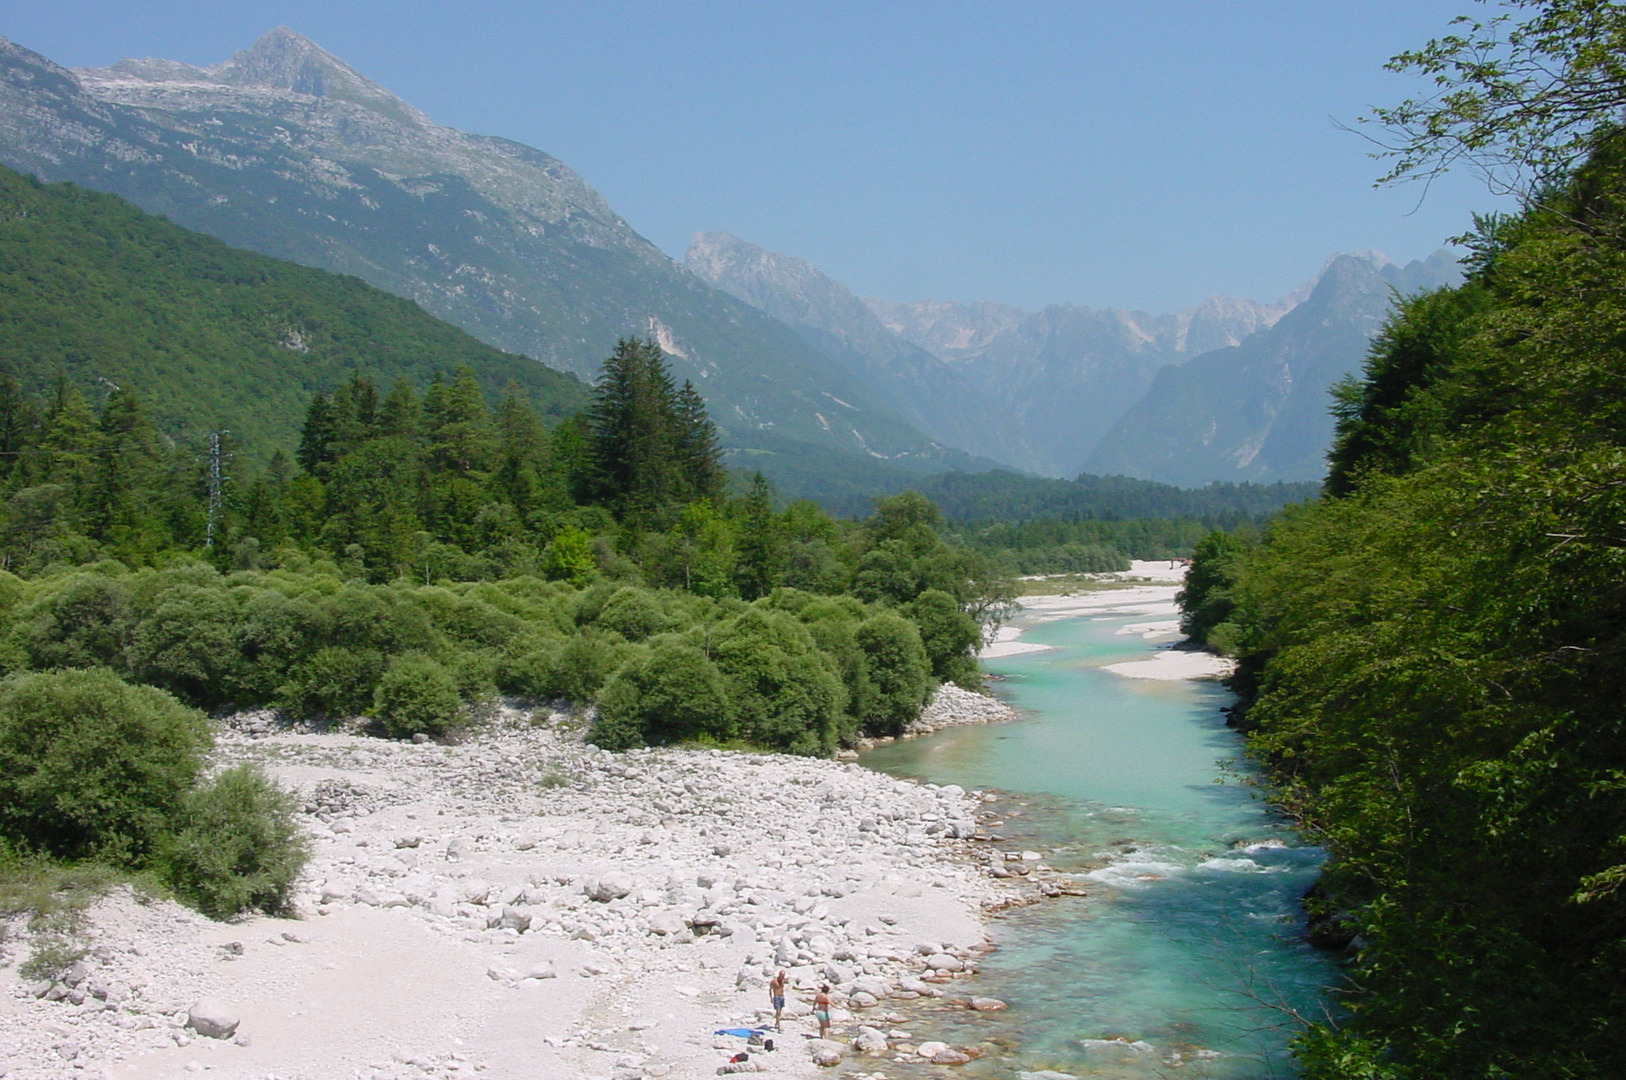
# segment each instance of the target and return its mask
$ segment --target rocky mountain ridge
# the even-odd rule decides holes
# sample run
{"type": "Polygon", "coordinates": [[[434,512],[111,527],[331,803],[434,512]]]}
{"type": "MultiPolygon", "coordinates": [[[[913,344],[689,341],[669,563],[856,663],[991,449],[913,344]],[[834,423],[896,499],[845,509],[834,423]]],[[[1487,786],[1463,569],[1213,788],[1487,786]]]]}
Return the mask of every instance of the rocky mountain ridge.
{"type": "Polygon", "coordinates": [[[66,180],[124,196],[142,208],[240,247],[356,277],[415,302],[487,342],[580,374],[592,374],[620,335],[646,334],[660,341],[678,378],[691,378],[707,400],[731,452],[752,468],[859,473],[874,463],[916,469],[977,467],[975,460],[922,434],[858,380],[783,325],[698,280],[639,235],[563,162],[518,142],[445,128],[294,32],[279,27],[230,60],[204,68],[149,58],[75,72],[0,38],[0,162],[47,180],[66,180]]]}
{"type": "Polygon", "coordinates": [[[1327,265],[1304,300],[1269,327],[1230,347],[1210,351],[1178,367],[1163,368],[1143,397],[1123,414],[1085,460],[1085,471],[1133,476],[1182,486],[1218,480],[1269,482],[1321,479],[1333,431],[1330,390],[1339,380],[1360,370],[1371,338],[1378,332],[1396,296],[1453,283],[1461,277],[1454,257],[1443,251],[1401,267],[1377,253],[1336,256],[1327,265]]]}
{"type": "Polygon", "coordinates": [[[1033,468],[1041,462],[1015,417],[988,411],[979,391],[932,353],[892,332],[845,286],[799,258],[772,252],[723,232],[697,233],[689,247],[684,264],[704,281],[794,328],[810,345],[835,360],[919,428],[944,443],[1018,467],[1033,468]]]}

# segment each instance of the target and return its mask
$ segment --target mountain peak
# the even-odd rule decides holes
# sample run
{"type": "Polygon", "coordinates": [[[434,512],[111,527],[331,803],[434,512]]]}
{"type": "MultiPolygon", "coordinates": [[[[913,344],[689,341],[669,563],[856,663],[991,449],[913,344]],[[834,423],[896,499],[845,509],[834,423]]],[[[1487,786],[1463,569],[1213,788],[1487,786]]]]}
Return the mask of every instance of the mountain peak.
{"type": "Polygon", "coordinates": [[[335,57],[301,35],[284,26],[280,26],[263,35],[249,48],[239,51],[230,59],[208,69],[218,80],[236,85],[255,86],[292,91],[313,96],[326,96],[328,81],[338,75],[341,81],[367,81],[335,57]]]}
{"type": "Polygon", "coordinates": [[[206,69],[214,81],[234,86],[262,88],[349,102],[395,118],[416,123],[429,123],[428,118],[378,84],[366,78],[332,54],[286,26],[278,26],[260,37],[255,43],[224,62],[206,69]]]}
{"type": "Polygon", "coordinates": [[[206,87],[225,87],[252,93],[292,94],[350,104],[412,126],[432,125],[428,117],[378,84],[374,83],[310,40],[282,25],[261,36],[254,44],[221,63],[202,68],[163,59],[124,59],[104,69],[76,69],[74,73],[92,94],[104,96],[131,92],[148,96],[182,88],[195,92],[206,87]]]}

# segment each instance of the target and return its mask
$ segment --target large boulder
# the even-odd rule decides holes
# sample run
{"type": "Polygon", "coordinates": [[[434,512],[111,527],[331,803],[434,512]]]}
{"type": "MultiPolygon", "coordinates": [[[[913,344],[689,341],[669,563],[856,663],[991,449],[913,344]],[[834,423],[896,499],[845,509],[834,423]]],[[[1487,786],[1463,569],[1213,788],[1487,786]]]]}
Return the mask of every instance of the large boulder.
{"type": "Polygon", "coordinates": [[[648,925],[651,932],[657,935],[671,937],[680,936],[688,929],[688,925],[680,914],[670,911],[663,911],[651,915],[648,921],[648,925]]]}
{"type": "Polygon", "coordinates": [[[202,1036],[217,1039],[230,1039],[240,1025],[240,1015],[214,999],[204,998],[193,1005],[189,1011],[186,1025],[202,1036]]]}
{"type": "Polygon", "coordinates": [[[628,896],[634,890],[635,882],[630,875],[621,871],[612,871],[588,880],[585,884],[586,895],[593,901],[606,902],[628,896]]]}
{"type": "Polygon", "coordinates": [[[457,898],[459,902],[482,905],[486,904],[492,889],[491,884],[482,878],[474,877],[465,880],[458,885],[457,892],[457,898]]]}
{"type": "Polygon", "coordinates": [[[814,1065],[827,1068],[839,1066],[844,1058],[844,1050],[841,1045],[827,1040],[813,1040],[809,1046],[810,1057],[814,1065]]]}

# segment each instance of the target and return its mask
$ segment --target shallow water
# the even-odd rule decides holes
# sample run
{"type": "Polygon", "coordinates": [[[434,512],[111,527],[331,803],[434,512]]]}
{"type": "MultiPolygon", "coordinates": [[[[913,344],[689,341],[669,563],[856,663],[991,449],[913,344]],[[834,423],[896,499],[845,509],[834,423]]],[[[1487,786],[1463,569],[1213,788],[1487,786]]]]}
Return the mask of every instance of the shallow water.
{"type": "Polygon", "coordinates": [[[1079,874],[1087,896],[1053,900],[997,916],[991,927],[997,945],[969,990],[1008,1001],[1009,1011],[984,1016],[945,1011],[909,1030],[959,1044],[985,1040],[986,1056],[959,1071],[964,1075],[1009,1076],[1045,1070],[1102,1078],[1209,1077],[1232,1079],[1294,1075],[1285,1046],[1296,1026],[1282,1008],[1317,1015],[1332,966],[1302,940],[1302,912],[1296,899],[1313,879],[1322,854],[1304,845],[1250,792],[1238,737],[1223,725],[1230,694],[1216,684],[1129,679],[1100,669],[1103,665],[1146,656],[1150,646],[1139,636],[1118,631],[1147,617],[1141,613],[1070,618],[1035,624],[1022,638],[1055,649],[985,662],[1001,679],[996,692],[1029,716],[1012,724],[954,729],[870,751],[863,763],[892,774],[1000,791],[1002,850],[1038,849],[1050,867],[1079,874]]]}

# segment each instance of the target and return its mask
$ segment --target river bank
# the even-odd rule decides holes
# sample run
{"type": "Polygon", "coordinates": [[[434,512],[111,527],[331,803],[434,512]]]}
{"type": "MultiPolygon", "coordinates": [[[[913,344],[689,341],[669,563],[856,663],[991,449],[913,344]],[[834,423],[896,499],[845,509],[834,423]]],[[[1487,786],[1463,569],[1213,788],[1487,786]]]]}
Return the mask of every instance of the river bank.
{"type": "MultiPolygon", "coordinates": [[[[833,1029],[846,1040],[868,1026],[888,1057],[910,1044],[898,1008],[923,996],[951,998],[986,946],[983,910],[1006,903],[1005,885],[968,857],[983,805],[978,792],[896,779],[850,763],[712,750],[643,750],[614,755],[583,744],[577,721],[509,709],[463,746],[419,745],[332,734],[220,732],[217,764],[254,761],[301,796],[315,852],[296,901],[302,918],[215,923],[166,901],[142,900],[123,888],[90,910],[84,968],[60,1001],[41,999],[8,968],[0,998],[0,1074],[11,1080],[86,1076],[154,1080],[196,1070],[231,1078],[415,1080],[449,1076],[609,1078],[712,1076],[745,1042],[713,1031],[772,1022],[765,983],[778,967],[789,969],[793,990],[775,1052],[754,1055],[774,1075],[815,1075],[810,998],[822,981],[834,986],[833,1029]],[[212,999],[242,1021],[231,1039],[201,1038],[184,1024],[199,999],[212,999]]],[[[13,940],[11,962],[27,954],[13,940]]]]}

